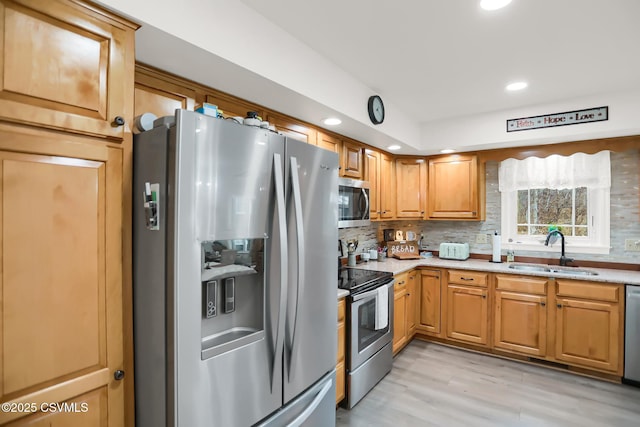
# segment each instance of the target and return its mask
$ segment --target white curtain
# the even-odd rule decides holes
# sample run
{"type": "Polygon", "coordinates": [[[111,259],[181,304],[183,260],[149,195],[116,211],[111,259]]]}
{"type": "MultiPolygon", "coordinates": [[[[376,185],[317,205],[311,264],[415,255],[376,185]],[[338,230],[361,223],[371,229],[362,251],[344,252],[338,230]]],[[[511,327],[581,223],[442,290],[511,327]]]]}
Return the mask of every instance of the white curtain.
{"type": "Polygon", "coordinates": [[[502,161],[499,168],[499,192],[507,192],[531,188],[540,188],[561,189],[581,187],[598,188],[611,188],[610,151],[602,151],[592,155],[579,153],[569,156],[552,155],[546,158],[530,157],[523,160],[509,159],[502,161]]]}

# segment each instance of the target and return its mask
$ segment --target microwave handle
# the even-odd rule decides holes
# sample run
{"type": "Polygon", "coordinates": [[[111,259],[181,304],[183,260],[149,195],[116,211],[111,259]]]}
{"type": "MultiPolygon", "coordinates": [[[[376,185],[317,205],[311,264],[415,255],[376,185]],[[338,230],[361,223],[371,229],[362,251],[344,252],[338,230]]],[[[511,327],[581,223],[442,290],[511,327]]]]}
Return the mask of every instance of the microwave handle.
{"type": "Polygon", "coordinates": [[[369,215],[370,206],[369,201],[369,199],[366,188],[361,188],[361,191],[365,201],[365,208],[363,212],[362,211],[362,215],[361,219],[368,219],[369,215]]]}

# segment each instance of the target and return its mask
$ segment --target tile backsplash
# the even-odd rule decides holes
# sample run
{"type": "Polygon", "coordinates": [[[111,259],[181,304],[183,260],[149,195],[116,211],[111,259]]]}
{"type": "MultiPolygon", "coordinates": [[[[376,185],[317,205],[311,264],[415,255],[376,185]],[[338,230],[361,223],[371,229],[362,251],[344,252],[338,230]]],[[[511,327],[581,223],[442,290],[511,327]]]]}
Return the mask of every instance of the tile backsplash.
{"type": "MultiPolygon", "coordinates": [[[[498,188],[498,162],[486,162],[486,221],[397,221],[373,222],[371,226],[339,229],[339,237],[344,241],[354,239],[359,241],[358,251],[377,246],[383,239],[383,229],[411,230],[424,237],[423,244],[430,250],[438,250],[440,242],[469,242],[471,253],[482,254],[491,254],[492,249],[489,237],[487,245],[475,243],[477,234],[491,234],[500,229],[501,200],[498,188]]],[[[625,238],[640,238],[640,170],[640,150],[632,150],[624,152],[611,152],[611,190],[610,195],[611,249],[609,255],[567,254],[578,260],[630,263],[640,263],[640,253],[624,251],[625,238]]],[[[516,250],[516,255],[543,258],[556,258],[555,253],[543,251],[520,251],[516,250]]],[[[508,248],[503,246],[501,254],[505,255],[508,248]]]]}

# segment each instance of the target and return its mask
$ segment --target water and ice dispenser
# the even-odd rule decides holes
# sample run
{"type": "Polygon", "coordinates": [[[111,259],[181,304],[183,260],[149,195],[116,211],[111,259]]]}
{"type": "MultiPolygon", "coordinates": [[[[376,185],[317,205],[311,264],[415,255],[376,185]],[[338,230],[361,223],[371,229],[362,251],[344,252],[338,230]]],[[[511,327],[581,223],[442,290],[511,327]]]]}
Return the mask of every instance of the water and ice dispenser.
{"type": "Polygon", "coordinates": [[[232,239],[228,240],[205,241],[201,245],[202,319],[202,360],[206,359],[258,340],[264,338],[264,300],[265,296],[264,257],[264,239],[232,239]]]}

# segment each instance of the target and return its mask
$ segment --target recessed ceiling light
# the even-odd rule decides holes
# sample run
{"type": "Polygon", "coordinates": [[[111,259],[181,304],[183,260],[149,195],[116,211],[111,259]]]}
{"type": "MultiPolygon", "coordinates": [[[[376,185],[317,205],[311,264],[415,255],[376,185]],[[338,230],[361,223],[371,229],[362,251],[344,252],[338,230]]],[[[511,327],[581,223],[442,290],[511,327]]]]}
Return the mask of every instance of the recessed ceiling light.
{"type": "Polygon", "coordinates": [[[512,0],[481,0],[480,5],[482,9],[490,11],[499,9],[504,7],[508,5],[511,1],[512,0]]]}
{"type": "Polygon", "coordinates": [[[333,126],[341,124],[342,122],[339,118],[331,117],[324,119],[323,122],[326,125],[333,126]]]}
{"type": "Polygon", "coordinates": [[[402,147],[398,145],[390,145],[392,146],[388,146],[387,148],[392,151],[398,150],[402,147]]]}
{"type": "Polygon", "coordinates": [[[449,154],[454,152],[457,150],[451,149],[443,149],[439,151],[444,154],[449,154]]]}
{"type": "Polygon", "coordinates": [[[521,81],[519,82],[514,82],[507,85],[506,88],[507,91],[518,91],[526,88],[529,85],[525,82],[521,81]]]}

